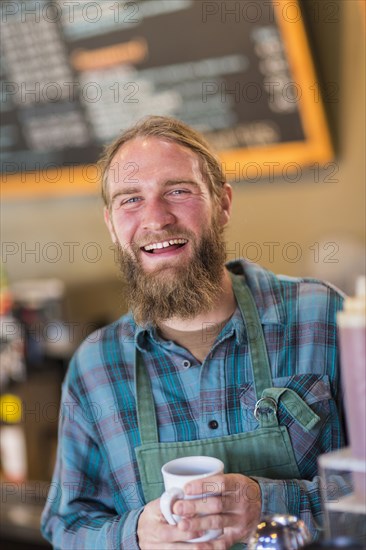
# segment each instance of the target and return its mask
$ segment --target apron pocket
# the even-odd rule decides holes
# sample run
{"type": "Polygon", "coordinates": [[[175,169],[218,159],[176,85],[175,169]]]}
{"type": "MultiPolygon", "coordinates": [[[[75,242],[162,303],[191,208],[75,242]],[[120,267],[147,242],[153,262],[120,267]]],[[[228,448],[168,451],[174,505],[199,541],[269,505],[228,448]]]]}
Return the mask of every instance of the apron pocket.
{"type": "MultiPolygon", "coordinates": [[[[321,418],[312,429],[306,431],[296,418],[296,406],[294,411],[284,405],[280,400],[278,405],[277,414],[279,425],[287,428],[301,476],[310,480],[317,472],[317,466],[314,456],[330,451],[334,446],[334,440],[341,435],[341,427],[339,422],[339,432],[335,434],[332,430],[332,423],[328,421],[331,414],[338,414],[336,405],[331,395],[328,375],[320,376],[313,374],[300,374],[289,377],[273,378],[273,387],[290,389],[298,394],[309,407],[321,418]]],[[[244,431],[258,429],[259,425],[253,414],[256,402],[253,384],[245,384],[239,388],[239,396],[242,414],[244,431]]]]}

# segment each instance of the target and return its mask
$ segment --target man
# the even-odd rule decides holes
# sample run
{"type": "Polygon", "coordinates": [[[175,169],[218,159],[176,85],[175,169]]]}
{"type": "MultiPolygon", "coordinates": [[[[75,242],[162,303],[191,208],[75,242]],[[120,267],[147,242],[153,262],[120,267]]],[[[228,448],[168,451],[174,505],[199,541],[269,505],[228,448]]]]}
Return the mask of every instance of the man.
{"type": "MultiPolygon", "coordinates": [[[[342,297],[331,287],[318,281],[278,277],[254,264],[239,259],[225,267],[224,228],[230,217],[232,189],[225,181],[219,163],[199,134],[173,118],[148,117],[127,131],[108,147],[101,162],[106,225],[118,250],[122,271],[127,281],[130,313],[84,342],[74,356],[64,383],[57,460],[52,487],[42,519],[43,534],[58,548],[186,549],[186,541],[201,535],[207,528],[223,528],[223,535],[215,541],[193,544],[189,548],[222,549],[245,542],[263,514],[288,513],[302,517],[315,537],[321,522],[320,484],[317,475],[317,456],[343,445],[339,408],[340,389],[337,366],[336,313],[341,307],[342,297]],[[167,524],[160,511],[159,498],[163,491],[160,467],[175,456],[210,455],[223,459],[226,473],[209,479],[217,494],[206,499],[177,500],[172,511],[184,517],[175,527],[167,524]]],[[[185,486],[188,494],[202,494],[202,480],[185,486]]]]}

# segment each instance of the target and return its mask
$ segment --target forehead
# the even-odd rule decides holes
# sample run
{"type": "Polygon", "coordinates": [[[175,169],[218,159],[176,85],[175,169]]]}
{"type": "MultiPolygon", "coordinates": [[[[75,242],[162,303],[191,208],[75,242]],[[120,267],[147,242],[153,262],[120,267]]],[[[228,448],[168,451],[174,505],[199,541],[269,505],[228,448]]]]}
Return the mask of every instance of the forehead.
{"type": "Polygon", "coordinates": [[[200,157],[192,150],[177,143],[165,140],[155,137],[140,137],[129,141],[120,147],[112,159],[108,173],[107,179],[109,186],[113,187],[116,183],[121,184],[129,178],[137,181],[141,178],[157,178],[160,180],[175,178],[187,178],[188,176],[198,182],[203,182],[202,163],[200,157]]]}

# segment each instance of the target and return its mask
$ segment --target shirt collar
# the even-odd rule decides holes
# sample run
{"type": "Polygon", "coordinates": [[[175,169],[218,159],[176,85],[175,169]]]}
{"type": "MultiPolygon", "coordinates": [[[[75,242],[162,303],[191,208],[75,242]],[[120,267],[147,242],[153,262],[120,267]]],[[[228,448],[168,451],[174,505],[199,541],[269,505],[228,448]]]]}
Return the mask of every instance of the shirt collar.
{"type": "MultiPolygon", "coordinates": [[[[140,351],[151,351],[152,347],[157,344],[161,344],[161,339],[157,334],[156,328],[152,326],[143,327],[136,324],[135,338],[136,344],[140,351]]],[[[239,308],[237,307],[232,317],[223,328],[218,337],[220,341],[225,339],[234,333],[238,344],[242,343],[246,333],[244,323],[239,308]]]]}
{"type": "Polygon", "coordinates": [[[235,335],[236,341],[238,345],[242,344],[246,336],[246,332],[244,323],[239,307],[237,307],[233,315],[221,332],[218,338],[221,341],[233,334],[235,335]]]}
{"type": "Polygon", "coordinates": [[[145,326],[141,326],[136,324],[135,339],[136,345],[140,351],[151,351],[152,347],[152,338],[154,341],[154,331],[157,331],[154,327],[149,325],[145,326]]]}

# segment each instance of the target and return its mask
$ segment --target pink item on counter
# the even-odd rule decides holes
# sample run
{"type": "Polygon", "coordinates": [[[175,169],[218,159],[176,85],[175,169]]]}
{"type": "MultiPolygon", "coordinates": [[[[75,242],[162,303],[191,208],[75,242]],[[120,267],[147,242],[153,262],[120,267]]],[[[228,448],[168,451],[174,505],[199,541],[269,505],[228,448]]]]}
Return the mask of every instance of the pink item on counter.
{"type": "MultiPolygon", "coordinates": [[[[345,405],[346,419],[352,456],[366,463],[366,312],[365,277],[358,277],[355,297],[347,298],[344,303],[344,310],[338,313],[338,324],[340,341],[342,382],[345,394],[345,405]]],[[[354,477],[356,496],[362,499],[366,499],[366,475],[358,472],[354,477]]]]}

